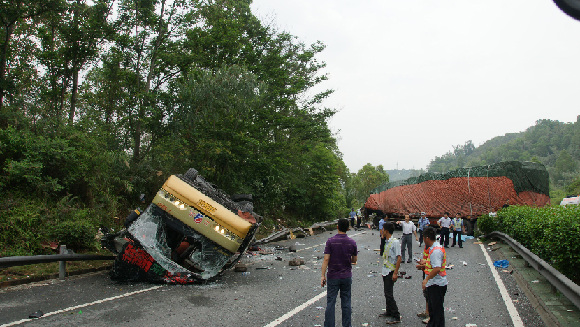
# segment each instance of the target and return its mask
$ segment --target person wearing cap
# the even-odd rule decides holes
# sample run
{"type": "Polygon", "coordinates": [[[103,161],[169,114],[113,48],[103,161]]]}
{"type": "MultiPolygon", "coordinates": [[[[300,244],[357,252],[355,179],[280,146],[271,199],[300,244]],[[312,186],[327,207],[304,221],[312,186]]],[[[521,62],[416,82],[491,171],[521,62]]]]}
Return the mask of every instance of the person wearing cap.
{"type": "Polygon", "coordinates": [[[424,228],[425,228],[430,225],[430,222],[428,218],[426,218],[426,214],[425,212],[421,212],[421,216],[418,221],[418,228],[417,228],[419,232],[419,246],[421,246],[423,242],[423,234],[424,228]]]}

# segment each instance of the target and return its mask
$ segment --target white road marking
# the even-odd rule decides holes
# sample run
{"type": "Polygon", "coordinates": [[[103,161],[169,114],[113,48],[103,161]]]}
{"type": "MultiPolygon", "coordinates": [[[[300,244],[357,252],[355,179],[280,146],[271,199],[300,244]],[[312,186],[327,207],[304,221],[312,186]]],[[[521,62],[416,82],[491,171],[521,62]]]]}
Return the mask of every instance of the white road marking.
{"type": "Polygon", "coordinates": [[[492,261],[483,244],[480,244],[480,247],[483,252],[489,267],[490,267],[492,273],[500,291],[500,293],[504,301],[513,323],[514,327],[525,327],[509,295],[507,290],[500,277],[492,261]]]}
{"type": "Polygon", "coordinates": [[[127,293],[116,296],[79,305],[55,311],[49,313],[45,313],[42,317],[38,318],[30,319],[24,319],[6,324],[0,325],[0,327],[4,327],[13,326],[47,317],[53,315],[70,311],[90,306],[126,297],[133,295],[150,291],[161,288],[162,285],[156,286],[150,288],[132,292],[127,293]]]}
{"type": "Polygon", "coordinates": [[[318,295],[287,313],[263,327],[274,327],[279,325],[283,322],[304,309],[309,306],[311,305],[323,297],[326,296],[327,292],[326,290],[318,295]]]}

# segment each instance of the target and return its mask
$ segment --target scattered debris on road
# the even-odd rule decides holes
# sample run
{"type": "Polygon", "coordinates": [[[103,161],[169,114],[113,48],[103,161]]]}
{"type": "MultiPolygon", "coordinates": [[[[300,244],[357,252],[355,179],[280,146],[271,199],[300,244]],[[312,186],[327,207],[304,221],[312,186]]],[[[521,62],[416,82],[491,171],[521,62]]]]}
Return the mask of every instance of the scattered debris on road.
{"type": "Polygon", "coordinates": [[[305,264],[305,261],[302,259],[295,258],[295,259],[289,261],[289,266],[300,266],[305,264]]]}
{"type": "Polygon", "coordinates": [[[29,318],[32,319],[36,319],[41,317],[45,314],[40,310],[37,311],[29,315],[29,318]]]}
{"type": "Polygon", "coordinates": [[[505,269],[509,267],[509,261],[507,260],[498,260],[494,262],[494,266],[499,268],[503,268],[505,269]]]}

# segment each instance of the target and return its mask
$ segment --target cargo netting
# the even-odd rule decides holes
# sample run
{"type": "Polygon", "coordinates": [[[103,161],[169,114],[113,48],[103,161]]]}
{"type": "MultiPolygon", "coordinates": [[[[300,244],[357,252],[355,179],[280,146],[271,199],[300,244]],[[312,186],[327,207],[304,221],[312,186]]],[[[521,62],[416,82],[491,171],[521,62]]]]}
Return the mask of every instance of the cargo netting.
{"type": "Polygon", "coordinates": [[[440,216],[446,211],[454,214],[459,213],[463,215],[479,215],[499,210],[503,205],[528,205],[543,206],[550,203],[549,194],[549,177],[545,168],[541,163],[509,161],[491,165],[457,169],[446,173],[428,173],[402,181],[394,182],[379,186],[372,191],[365,204],[367,209],[393,215],[400,215],[426,212],[427,216],[433,217],[440,216]]]}

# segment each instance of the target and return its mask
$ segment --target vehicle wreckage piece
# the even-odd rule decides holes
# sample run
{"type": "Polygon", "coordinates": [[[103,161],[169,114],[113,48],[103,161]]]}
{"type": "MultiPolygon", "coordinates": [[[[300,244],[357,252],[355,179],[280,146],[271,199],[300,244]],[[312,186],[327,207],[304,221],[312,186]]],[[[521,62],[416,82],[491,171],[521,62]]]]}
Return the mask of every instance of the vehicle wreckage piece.
{"type": "Polygon", "coordinates": [[[185,174],[171,176],[157,193],[152,202],[144,212],[136,210],[127,217],[125,224],[126,228],[115,234],[105,234],[102,240],[102,245],[117,255],[111,273],[111,279],[122,281],[142,281],[176,283],[194,283],[212,279],[233,265],[249,246],[254,237],[262,218],[252,211],[251,195],[235,196],[240,201],[234,202],[229,196],[206,181],[193,168],[185,174]]]}

